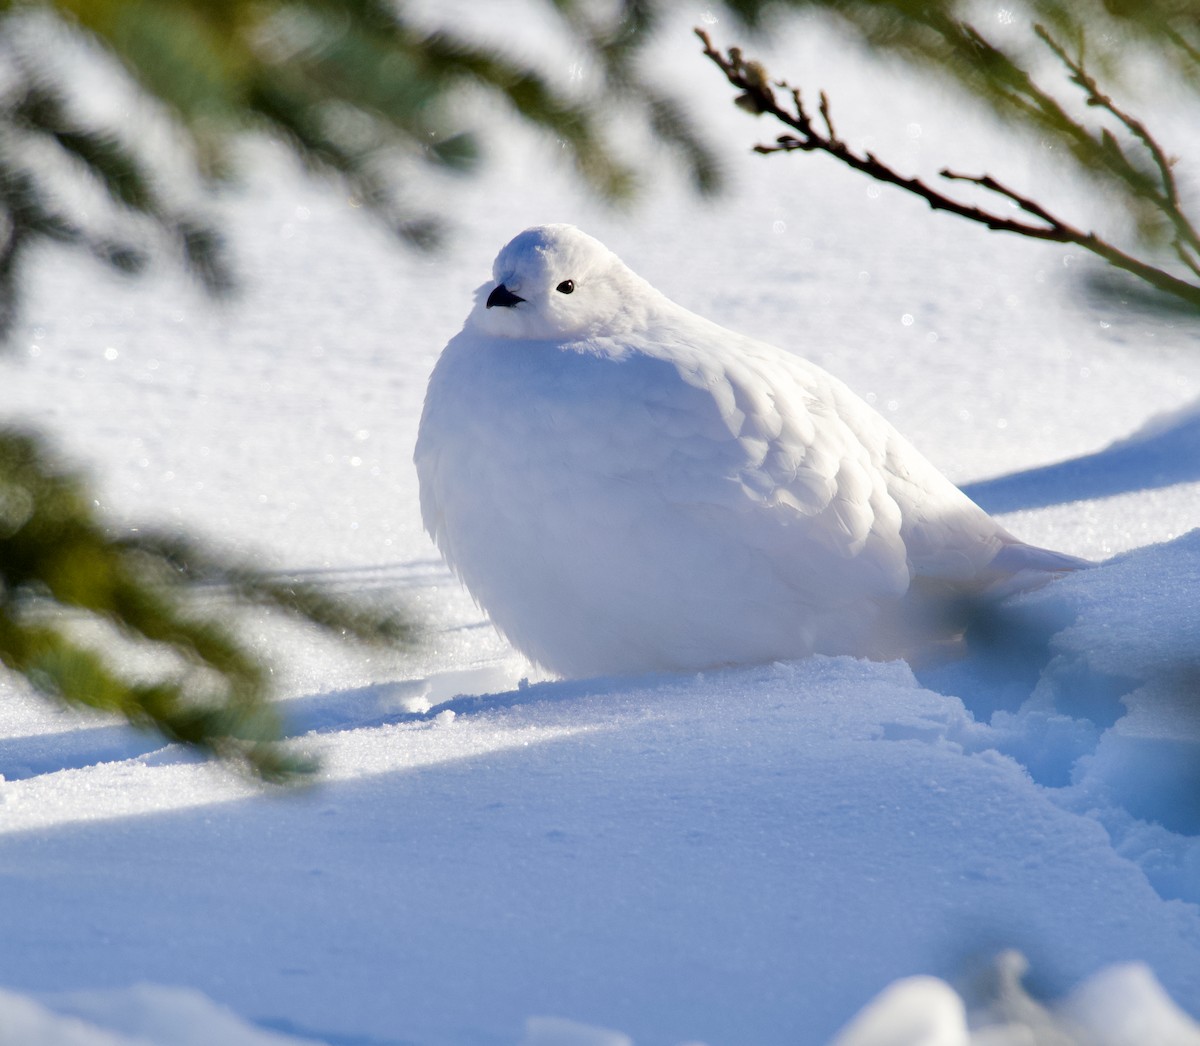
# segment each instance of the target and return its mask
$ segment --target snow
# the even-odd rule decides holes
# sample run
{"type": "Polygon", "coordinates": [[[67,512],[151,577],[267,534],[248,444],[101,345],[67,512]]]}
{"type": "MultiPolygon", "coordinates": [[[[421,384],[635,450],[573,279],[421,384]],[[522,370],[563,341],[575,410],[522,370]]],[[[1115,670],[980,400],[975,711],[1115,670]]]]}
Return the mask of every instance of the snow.
{"type": "MultiPolygon", "coordinates": [[[[742,148],[770,132],[734,109],[682,23],[662,46],[661,67],[711,110],[711,134],[729,149],[730,193],[700,204],[667,172],[632,212],[605,212],[555,168],[551,149],[519,133],[497,134],[488,175],[436,186],[460,233],[443,256],[401,253],[328,188],[305,180],[266,145],[248,149],[255,174],[222,201],[246,283],[241,300],[216,310],[171,275],[127,285],[57,252],[43,256],[0,393],[0,410],[57,432],[67,456],[92,468],[102,506],[116,520],[185,525],[282,567],[416,610],[431,627],[429,641],[411,656],[343,647],[267,616],[244,615],[245,640],[270,655],[296,744],[322,757],[320,779],[296,793],[270,792],[107,719],[49,708],[10,680],[0,702],[0,1041],[44,1044],[278,1042],[637,1046],[1029,1042],[1039,1026],[1081,1043],[1200,1043],[1200,661],[1199,337],[1182,318],[1081,293],[1082,257],[968,228],[811,158],[748,157],[742,148]],[[489,627],[442,566],[419,524],[411,450],[426,377],[501,245],[524,225],[567,220],[596,234],[668,295],[723,324],[799,350],[847,381],[1022,539],[1105,562],[1017,600],[980,631],[969,659],[915,667],[826,658],[702,675],[559,681],[538,677],[489,627]]],[[[830,87],[841,129],[913,165],[1005,169],[1072,203],[1035,150],[999,149],[935,91],[898,80],[883,104],[868,104],[875,69],[814,34],[785,40],[774,63],[830,87]]]]}
{"type": "Polygon", "coordinates": [[[253,1026],[194,990],[137,984],[119,991],[58,993],[40,1002],[6,991],[0,993],[0,1041],[32,1046],[213,1046],[318,1046],[314,1041],[283,1035],[253,1026]]]}
{"type": "Polygon", "coordinates": [[[970,1040],[965,1007],[959,995],[944,981],[928,976],[913,976],[897,981],[879,994],[837,1038],[835,1046],[909,1046],[915,1042],[932,1046],[967,1046],[970,1040]]]}
{"type": "Polygon", "coordinates": [[[1118,964],[1095,974],[1050,1009],[1039,1004],[1020,988],[1019,979],[1026,970],[1024,961],[1013,952],[999,957],[1000,995],[987,1010],[969,1013],[961,997],[946,983],[935,977],[914,976],[898,980],[883,991],[836,1037],[833,1046],[1021,1046],[1032,1043],[1084,1043],[1090,1046],[1134,1046],[1150,1042],[1164,1046],[1187,1046],[1196,1042],[1196,1026],[1166,997],[1148,969],[1141,963],[1118,964]]]}

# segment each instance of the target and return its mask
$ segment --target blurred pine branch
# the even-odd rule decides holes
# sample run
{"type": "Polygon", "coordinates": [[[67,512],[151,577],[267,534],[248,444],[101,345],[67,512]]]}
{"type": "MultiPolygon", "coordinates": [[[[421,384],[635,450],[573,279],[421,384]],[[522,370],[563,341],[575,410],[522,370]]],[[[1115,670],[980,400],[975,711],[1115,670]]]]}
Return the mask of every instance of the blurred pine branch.
{"type": "Polygon", "coordinates": [[[336,633],[370,643],[411,644],[416,633],[405,618],[337,597],[316,586],[278,578],[178,537],[140,533],[113,534],[98,520],[81,477],[62,467],[38,436],[0,428],[0,663],[25,677],[42,693],[63,703],[119,713],[136,726],[157,729],[166,738],[236,762],[268,781],[288,780],[308,769],[305,762],[279,748],[280,719],[268,701],[266,668],[229,626],[228,602],[202,598],[215,584],[224,587],[240,604],[279,608],[336,633]]]}
{"type": "Polygon", "coordinates": [[[436,242],[444,216],[416,211],[405,200],[404,178],[423,167],[469,172],[480,160],[481,147],[458,102],[479,91],[501,102],[520,121],[557,140],[583,180],[610,202],[630,196],[637,174],[613,143],[612,112],[640,115],[659,141],[674,149],[702,192],[717,188],[718,165],[681,106],[646,79],[635,59],[667,5],[633,0],[598,7],[583,0],[541,0],[557,14],[595,74],[577,90],[550,79],[541,68],[461,36],[451,24],[431,29],[411,18],[405,3],[366,0],[0,0],[0,224],[0,339],[11,325],[20,286],[16,276],[30,248],[47,239],[80,247],[123,272],[137,273],[154,257],[147,240],[166,246],[210,291],[222,295],[234,284],[220,231],[195,214],[182,213],[163,191],[171,176],[129,129],[94,127],[74,103],[71,78],[43,60],[46,48],[69,46],[117,68],[172,120],[191,173],[211,182],[233,169],[232,146],[246,132],[263,133],[283,143],[311,172],[331,177],[402,239],[421,246],[436,242]],[[71,178],[101,185],[113,205],[112,234],[94,231],[80,208],[63,205],[54,177],[32,160],[34,140],[51,144],[72,163],[71,178]]]}

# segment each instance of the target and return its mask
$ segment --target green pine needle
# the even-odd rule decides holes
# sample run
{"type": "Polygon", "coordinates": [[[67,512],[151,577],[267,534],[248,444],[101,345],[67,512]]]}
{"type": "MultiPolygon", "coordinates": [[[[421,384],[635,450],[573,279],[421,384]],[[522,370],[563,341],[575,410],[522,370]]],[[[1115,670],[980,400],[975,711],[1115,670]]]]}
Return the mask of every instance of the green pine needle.
{"type": "Polygon", "coordinates": [[[114,535],[95,517],[84,480],[61,466],[41,440],[26,433],[0,429],[0,663],[24,677],[40,692],[66,704],[117,713],[141,728],[157,730],[166,739],[232,761],[265,780],[284,780],[301,774],[312,765],[279,747],[281,719],[269,700],[267,666],[230,630],[228,618],[210,599],[214,585],[222,585],[237,605],[277,608],[343,638],[403,648],[416,642],[415,626],[404,616],[336,595],[316,585],[268,574],[187,540],[146,534],[114,535]]]}

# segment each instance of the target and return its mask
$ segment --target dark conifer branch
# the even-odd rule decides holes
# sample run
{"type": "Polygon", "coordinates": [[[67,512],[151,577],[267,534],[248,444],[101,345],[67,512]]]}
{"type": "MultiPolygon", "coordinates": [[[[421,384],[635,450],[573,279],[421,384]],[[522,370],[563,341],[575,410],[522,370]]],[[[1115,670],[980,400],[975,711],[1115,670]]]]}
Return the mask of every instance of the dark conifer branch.
{"type": "Polygon", "coordinates": [[[64,469],[43,442],[28,434],[0,427],[0,667],[23,675],[35,689],[60,703],[118,713],[138,727],[157,730],[167,739],[230,760],[266,780],[285,781],[309,770],[309,761],[277,743],[283,723],[268,697],[270,674],[266,665],[230,626],[229,607],[205,599],[216,585],[230,594],[232,604],[281,610],[342,637],[403,648],[416,642],[416,630],[404,615],[340,595],[310,582],[274,575],[183,538],[144,532],[113,534],[98,517],[82,478],[64,469]],[[129,649],[155,650],[164,663],[148,674],[129,669],[121,657],[129,649]],[[88,643],[75,626],[86,622],[106,637],[105,643],[88,643]]]}

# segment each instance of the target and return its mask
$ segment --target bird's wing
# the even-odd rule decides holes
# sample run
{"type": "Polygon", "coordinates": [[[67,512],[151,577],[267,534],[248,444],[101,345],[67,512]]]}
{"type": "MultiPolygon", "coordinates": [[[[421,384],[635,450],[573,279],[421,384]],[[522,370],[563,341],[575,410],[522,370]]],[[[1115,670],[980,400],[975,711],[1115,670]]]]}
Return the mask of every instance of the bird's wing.
{"type": "Polygon", "coordinates": [[[689,498],[693,512],[704,513],[711,528],[727,528],[731,546],[748,546],[772,565],[800,599],[816,605],[898,597],[908,588],[910,576],[899,507],[887,488],[886,441],[875,431],[860,432],[857,415],[847,416],[830,376],[794,357],[691,316],[653,331],[652,351],[670,359],[675,373],[639,398],[655,433],[651,441],[674,447],[677,456],[703,457],[702,469],[680,468],[674,495],[681,505],[689,498]],[[679,426],[692,426],[688,434],[673,438],[679,426]]]}
{"type": "Polygon", "coordinates": [[[821,554],[830,557],[827,571],[818,570],[817,584],[826,583],[825,573],[881,595],[901,595],[913,577],[968,583],[984,575],[999,552],[1015,540],[948,480],[881,416],[839,380],[803,359],[770,346],[714,328],[733,343],[715,360],[703,354],[680,363],[687,382],[707,389],[742,453],[739,471],[744,497],[768,520],[790,532],[771,537],[804,546],[803,570],[810,570],[821,554]]]}

